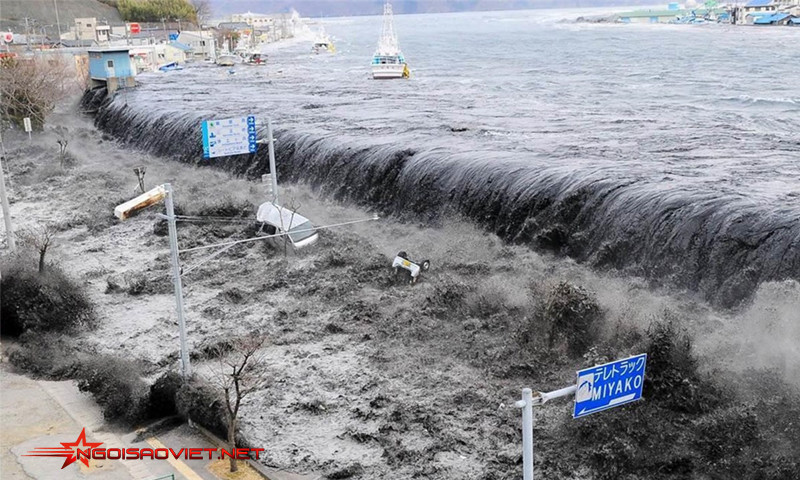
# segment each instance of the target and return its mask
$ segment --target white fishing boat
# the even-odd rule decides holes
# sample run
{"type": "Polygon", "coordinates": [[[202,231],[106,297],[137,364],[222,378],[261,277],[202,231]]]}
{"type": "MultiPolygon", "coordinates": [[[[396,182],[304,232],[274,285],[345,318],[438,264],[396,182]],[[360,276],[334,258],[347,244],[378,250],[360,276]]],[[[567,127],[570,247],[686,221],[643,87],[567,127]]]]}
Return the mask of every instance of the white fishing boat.
{"type": "Polygon", "coordinates": [[[236,54],[223,53],[218,56],[216,61],[217,65],[229,67],[242,62],[242,58],[236,54]]]}
{"type": "Polygon", "coordinates": [[[312,47],[312,53],[318,54],[321,53],[335,53],[335,47],[329,36],[325,32],[323,27],[321,27],[315,39],[314,44],[312,47]]]}
{"type": "Polygon", "coordinates": [[[393,25],[393,14],[391,5],[388,1],[384,6],[382,34],[379,43],[372,60],[372,71],[374,79],[408,78],[411,74],[398,44],[393,25]]]}

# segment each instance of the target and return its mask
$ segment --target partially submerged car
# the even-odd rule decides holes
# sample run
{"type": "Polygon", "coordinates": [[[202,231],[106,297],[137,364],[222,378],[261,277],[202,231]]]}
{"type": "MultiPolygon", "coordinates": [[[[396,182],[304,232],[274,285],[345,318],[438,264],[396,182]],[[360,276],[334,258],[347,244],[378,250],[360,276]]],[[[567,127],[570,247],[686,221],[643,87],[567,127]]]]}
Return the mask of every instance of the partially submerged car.
{"type": "Polygon", "coordinates": [[[395,278],[398,275],[401,268],[407,270],[410,275],[409,283],[416,283],[419,276],[422,271],[427,271],[430,267],[430,260],[425,260],[418,263],[411,260],[405,251],[401,251],[396,256],[392,264],[395,271],[395,278]]]}
{"type": "Polygon", "coordinates": [[[262,223],[261,233],[265,235],[281,235],[270,238],[271,243],[279,248],[288,243],[296,250],[309,246],[317,242],[319,237],[316,228],[307,218],[294,211],[271,202],[261,204],[257,213],[257,220],[262,223]]]}

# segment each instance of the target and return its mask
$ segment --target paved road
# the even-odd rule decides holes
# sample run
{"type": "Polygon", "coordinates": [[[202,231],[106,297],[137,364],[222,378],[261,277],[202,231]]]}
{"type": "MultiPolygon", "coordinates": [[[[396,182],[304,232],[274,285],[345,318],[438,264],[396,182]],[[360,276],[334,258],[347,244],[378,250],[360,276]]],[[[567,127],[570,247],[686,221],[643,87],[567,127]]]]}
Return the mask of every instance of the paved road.
{"type": "Polygon", "coordinates": [[[29,479],[78,480],[97,478],[116,480],[144,480],[172,474],[179,480],[217,480],[206,468],[209,460],[167,462],[162,460],[91,460],[89,468],[77,462],[62,469],[63,458],[29,457],[22,456],[37,447],[60,447],[60,442],[74,442],[82,429],[86,428],[86,440],[90,442],[102,442],[104,448],[126,448],[130,447],[153,448],[164,444],[177,450],[184,447],[213,448],[210,443],[187,427],[181,427],[159,438],[150,438],[145,442],[134,442],[134,433],[113,430],[106,425],[99,407],[90,396],[81,393],[72,381],[55,382],[37,381],[11,372],[5,361],[0,369],[0,422],[3,426],[0,442],[0,476],[5,480],[29,479]]]}

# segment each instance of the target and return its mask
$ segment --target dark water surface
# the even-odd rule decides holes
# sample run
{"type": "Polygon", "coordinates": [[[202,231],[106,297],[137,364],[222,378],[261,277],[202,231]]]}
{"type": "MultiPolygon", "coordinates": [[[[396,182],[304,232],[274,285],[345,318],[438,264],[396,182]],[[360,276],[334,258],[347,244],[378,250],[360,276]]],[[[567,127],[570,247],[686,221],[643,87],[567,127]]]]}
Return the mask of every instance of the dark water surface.
{"type": "MultiPolygon", "coordinates": [[[[99,126],[140,147],[191,162],[201,162],[199,122],[203,119],[256,114],[261,122],[271,115],[277,129],[279,172],[283,180],[307,181],[338,198],[369,204],[384,212],[424,219],[458,212],[507,239],[566,254],[599,268],[614,268],[703,293],[712,302],[730,307],[752,293],[761,281],[800,277],[800,29],[719,26],[603,25],[560,23],[556,20],[576,16],[564,11],[510,12],[397,16],[394,25],[413,74],[410,81],[373,81],[368,64],[381,30],[379,17],[332,19],[324,24],[336,43],[336,55],[310,55],[310,39],[271,50],[268,67],[237,66],[235,76],[220,67],[204,66],[163,74],[140,75],[138,88],[117,95],[97,112],[99,126]]],[[[253,177],[267,171],[266,150],[255,155],[210,162],[253,177]]]]}

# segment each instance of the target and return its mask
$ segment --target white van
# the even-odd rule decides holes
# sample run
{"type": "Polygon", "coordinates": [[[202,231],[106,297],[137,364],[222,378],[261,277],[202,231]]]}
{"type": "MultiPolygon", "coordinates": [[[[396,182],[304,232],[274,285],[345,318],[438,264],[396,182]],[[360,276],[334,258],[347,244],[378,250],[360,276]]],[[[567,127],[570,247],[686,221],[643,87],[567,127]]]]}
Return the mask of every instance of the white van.
{"type": "Polygon", "coordinates": [[[287,233],[287,235],[278,236],[271,239],[272,243],[280,248],[287,240],[297,250],[316,243],[319,237],[316,229],[308,219],[299,214],[294,211],[270,202],[266,202],[261,205],[257,213],[257,220],[262,223],[262,233],[268,235],[287,233]]]}

